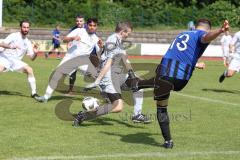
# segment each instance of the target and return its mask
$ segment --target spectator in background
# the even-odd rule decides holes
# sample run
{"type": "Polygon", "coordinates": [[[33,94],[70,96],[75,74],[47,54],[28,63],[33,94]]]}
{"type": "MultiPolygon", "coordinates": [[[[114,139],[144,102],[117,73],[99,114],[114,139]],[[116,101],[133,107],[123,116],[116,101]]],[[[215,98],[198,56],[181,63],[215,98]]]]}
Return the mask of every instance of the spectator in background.
{"type": "Polygon", "coordinates": [[[45,54],[45,58],[48,58],[49,54],[53,53],[57,53],[57,58],[60,59],[61,57],[60,58],[60,53],[59,51],[61,38],[60,37],[60,25],[56,25],[55,29],[53,30],[52,35],[53,36],[52,39],[53,49],[49,52],[45,54]]]}
{"type": "Polygon", "coordinates": [[[188,24],[188,30],[194,30],[195,28],[194,22],[193,21],[189,21],[188,24]]]}
{"type": "Polygon", "coordinates": [[[231,57],[229,53],[229,49],[231,40],[232,40],[232,36],[231,36],[229,31],[226,31],[222,37],[220,41],[221,43],[222,51],[223,55],[224,65],[226,67],[228,67],[229,62],[230,64],[231,57]]]}

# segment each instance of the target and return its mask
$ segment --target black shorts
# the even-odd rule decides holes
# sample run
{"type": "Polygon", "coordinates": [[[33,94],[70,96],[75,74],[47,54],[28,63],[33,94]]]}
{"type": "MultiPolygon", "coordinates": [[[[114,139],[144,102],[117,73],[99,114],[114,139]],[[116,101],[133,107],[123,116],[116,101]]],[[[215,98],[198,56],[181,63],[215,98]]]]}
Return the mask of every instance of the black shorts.
{"type": "Polygon", "coordinates": [[[55,49],[60,48],[60,44],[53,44],[53,48],[55,49]]]}
{"type": "Polygon", "coordinates": [[[182,90],[187,84],[188,82],[188,80],[183,80],[170,77],[165,76],[161,77],[163,76],[157,74],[155,78],[155,84],[160,83],[160,84],[162,83],[163,85],[164,86],[156,87],[154,89],[154,99],[157,100],[165,100],[169,98],[171,90],[178,91],[182,90]],[[168,82],[163,84],[162,82],[166,82],[168,82]]]}

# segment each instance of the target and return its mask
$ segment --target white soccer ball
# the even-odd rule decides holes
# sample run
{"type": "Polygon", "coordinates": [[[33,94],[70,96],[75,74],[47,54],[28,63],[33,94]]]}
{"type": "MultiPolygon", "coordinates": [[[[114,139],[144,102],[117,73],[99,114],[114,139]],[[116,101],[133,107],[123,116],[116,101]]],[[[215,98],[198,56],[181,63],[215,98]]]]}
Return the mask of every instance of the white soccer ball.
{"type": "Polygon", "coordinates": [[[85,97],[82,102],[82,106],[84,110],[91,112],[96,111],[99,106],[99,100],[97,98],[91,97],[85,97]]]}

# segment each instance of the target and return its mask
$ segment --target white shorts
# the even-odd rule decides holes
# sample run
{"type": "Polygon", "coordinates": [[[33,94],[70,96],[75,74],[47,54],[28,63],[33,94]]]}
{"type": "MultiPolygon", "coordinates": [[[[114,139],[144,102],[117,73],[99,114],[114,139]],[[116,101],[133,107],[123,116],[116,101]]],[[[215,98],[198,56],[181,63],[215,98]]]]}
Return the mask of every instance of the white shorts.
{"type": "Polygon", "coordinates": [[[234,57],[231,61],[229,65],[229,69],[228,67],[229,70],[233,70],[237,72],[239,72],[240,70],[240,58],[238,57],[234,57]]]}
{"type": "Polygon", "coordinates": [[[12,58],[7,58],[3,56],[0,56],[0,65],[3,65],[5,68],[4,72],[11,71],[20,71],[20,69],[28,65],[29,64],[27,64],[21,60],[20,59],[12,58]]]}
{"type": "MultiPolygon", "coordinates": [[[[102,92],[111,93],[117,93],[121,94],[121,86],[123,86],[124,85],[127,78],[127,74],[121,73],[114,73],[113,71],[112,76],[108,76],[108,75],[106,76],[101,80],[100,85],[102,92]]],[[[106,73],[110,75],[110,72],[106,73]]]]}

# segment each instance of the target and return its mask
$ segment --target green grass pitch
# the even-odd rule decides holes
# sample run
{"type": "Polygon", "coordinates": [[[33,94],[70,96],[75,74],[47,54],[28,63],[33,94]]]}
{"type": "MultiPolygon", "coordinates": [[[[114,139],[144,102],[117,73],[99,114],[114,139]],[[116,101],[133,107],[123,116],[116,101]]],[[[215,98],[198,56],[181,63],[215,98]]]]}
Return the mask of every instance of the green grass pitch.
{"type": "MultiPolygon", "coordinates": [[[[218,77],[222,73],[224,68],[221,62],[214,62],[206,61],[206,70],[196,70],[188,85],[180,93],[172,92],[169,107],[169,111],[171,122],[171,131],[175,145],[173,149],[167,150],[161,147],[163,141],[158,124],[155,117],[156,109],[151,90],[146,90],[145,94],[143,110],[144,113],[150,115],[153,121],[151,124],[134,124],[130,119],[133,109],[131,103],[127,98],[131,97],[130,92],[124,92],[123,97],[128,100],[122,113],[106,115],[93,121],[84,122],[82,126],[78,128],[72,127],[72,118],[71,114],[77,113],[81,109],[81,101],[84,95],[80,92],[80,88],[88,82],[83,82],[83,78],[78,73],[76,88],[76,96],[72,97],[65,97],[62,92],[67,89],[65,85],[61,86],[48,103],[39,103],[30,98],[30,91],[25,74],[14,73],[10,72],[1,74],[0,83],[0,159],[33,159],[44,160],[49,159],[53,160],[78,159],[117,160],[144,159],[151,160],[160,159],[183,160],[191,160],[195,159],[204,160],[240,160],[240,97],[239,74],[233,77],[225,80],[222,84],[218,83],[218,77]]],[[[60,60],[52,59],[46,60],[40,57],[35,62],[31,62],[26,57],[25,61],[33,67],[37,83],[38,94],[43,95],[47,85],[49,76],[60,60]]],[[[152,63],[157,64],[160,60],[132,60],[139,67],[139,63],[152,63]]],[[[137,73],[146,78],[147,71],[142,70],[137,73]]],[[[97,91],[91,91],[89,95],[94,96],[98,95],[97,91]]],[[[154,68],[149,68],[150,74],[153,74],[154,68]]],[[[65,84],[69,81],[65,79],[65,84]]]]}

